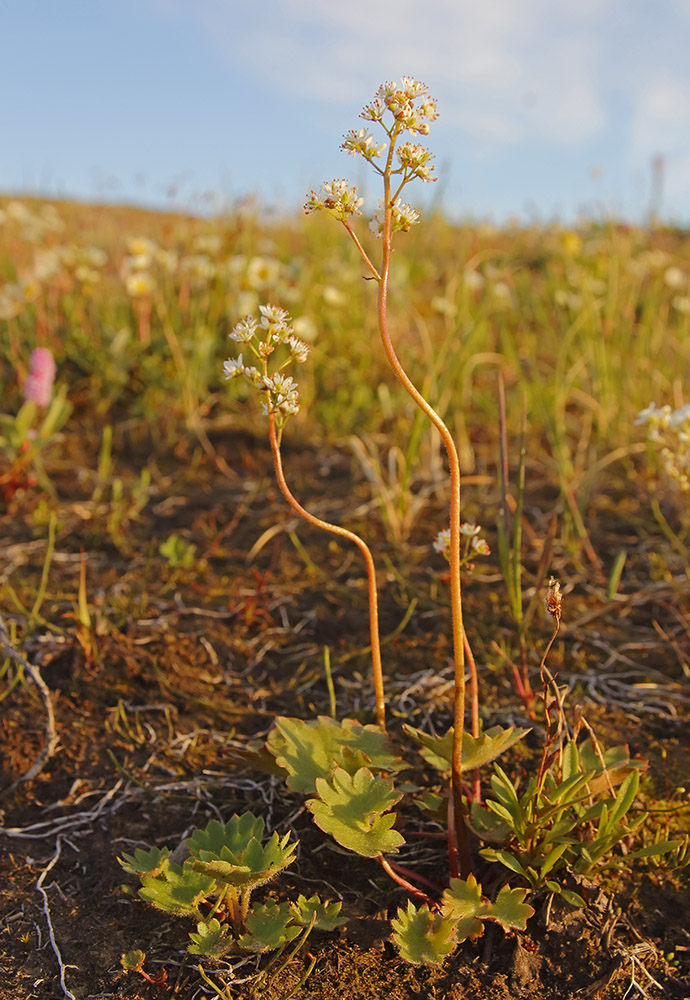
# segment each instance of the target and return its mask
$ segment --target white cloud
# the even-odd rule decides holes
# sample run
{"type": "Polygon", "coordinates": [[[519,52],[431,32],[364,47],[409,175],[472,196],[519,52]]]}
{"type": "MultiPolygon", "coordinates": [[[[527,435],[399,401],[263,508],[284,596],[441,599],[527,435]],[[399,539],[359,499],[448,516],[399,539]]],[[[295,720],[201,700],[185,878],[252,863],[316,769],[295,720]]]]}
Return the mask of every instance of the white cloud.
{"type": "Polygon", "coordinates": [[[250,77],[302,99],[354,106],[368,100],[380,80],[407,73],[426,80],[440,101],[444,119],[483,141],[506,142],[535,138],[561,144],[590,140],[603,125],[604,113],[598,88],[596,59],[602,18],[621,0],[484,0],[476,4],[461,0],[429,0],[423,5],[416,0],[349,0],[348,4],[318,0],[262,0],[251,7],[221,0],[200,0],[193,8],[178,0],[156,0],[165,11],[200,19],[217,49],[250,77]]]}

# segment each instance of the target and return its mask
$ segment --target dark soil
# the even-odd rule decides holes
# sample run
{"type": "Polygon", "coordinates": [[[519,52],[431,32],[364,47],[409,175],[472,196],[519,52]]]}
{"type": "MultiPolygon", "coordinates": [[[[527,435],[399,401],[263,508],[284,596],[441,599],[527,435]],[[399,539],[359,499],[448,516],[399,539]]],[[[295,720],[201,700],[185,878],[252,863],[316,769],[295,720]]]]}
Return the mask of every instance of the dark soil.
{"type": "MultiPolygon", "coordinates": [[[[51,470],[59,499],[44,502],[38,489],[19,489],[2,513],[1,611],[8,628],[15,624],[24,656],[39,668],[54,707],[59,746],[32,781],[22,781],[46,741],[46,709],[35,685],[11,663],[3,673],[0,925],[0,1000],[56,1000],[61,997],[182,998],[211,995],[186,950],[188,925],[152,910],[121,887],[132,880],[117,865],[116,855],[142,844],[176,847],[194,827],[248,808],[265,817],[269,829],[292,830],[300,840],[299,860],[271,890],[278,896],[294,891],[341,899],[349,922],[340,932],[311,939],[315,969],[293,996],[318,1000],[463,998],[690,997],[690,897],[685,870],[641,867],[613,883],[589,887],[587,908],[576,911],[538,899],[526,934],[507,936],[497,928],[457,950],[440,970],[405,965],[389,941],[389,919],[406,897],[372,862],[337,851],[312,824],[301,800],[274,779],[236,766],[231,751],[267,733],[275,714],[329,714],[322,647],[330,648],[339,715],[373,721],[373,700],[368,677],[366,594],[356,553],[296,521],[273,485],[269,453],[250,439],[218,433],[213,442],[234,473],[231,479],[185,442],[167,452],[145,437],[119,436],[117,457],[126,488],[117,519],[108,498],[93,501],[93,484],[77,470],[96,467],[93,454],[85,461],[78,438],[64,440],[69,463],[51,470]],[[46,555],[47,507],[57,511],[56,542],[44,601],[32,616],[46,555]],[[193,566],[174,568],[158,549],[173,533],[195,547],[193,566]],[[120,955],[137,947],[146,951],[145,970],[160,986],[121,970],[120,955]],[[144,465],[154,473],[143,510],[125,503],[144,465]],[[82,557],[91,628],[77,619],[82,557]],[[65,965],[61,984],[56,949],[65,965]]],[[[610,499],[598,509],[591,541],[604,575],[584,555],[558,551],[553,560],[565,590],[564,630],[549,659],[604,743],[624,742],[651,761],[646,793],[659,799],[659,821],[678,831],[688,814],[677,811],[690,778],[687,718],[688,586],[681,574],[659,573],[654,584],[648,549],[610,499]],[[606,570],[624,543],[630,554],[625,581],[614,601],[606,599],[606,570]]],[[[391,637],[416,599],[408,624],[383,644],[392,731],[409,719],[422,726],[430,716],[441,732],[451,719],[447,598],[440,559],[429,570],[428,544],[443,521],[441,497],[431,500],[404,551],[389,541],[347,454],[295,450],[284,457],[295,492],[317,512],[365,531],[382,553],[381,634],[391,637]]],[[[495,564],[467,584],[467,625],[477,658],[486,722],[529,723],[492,639],[511,649],[513,630],[495,564]]],[[[232,996],[287,997],[308,968],[306,956],[258,985],[236,983],[232,996]]],[[[533,569],[556,502],[532,483],[526,561],[533,569]]],[[[448,875],[443,846],[405,848],[399,860],[443,884],[448,875]]],[[[533,680],[550,631],[538,614],[530,638],[533,680]]],[[[541,728],[538,724],[514,765],[539,752],[541,728]]],[[[234,969],[238,981],[256,971],[249,962],[234,969]]]]}

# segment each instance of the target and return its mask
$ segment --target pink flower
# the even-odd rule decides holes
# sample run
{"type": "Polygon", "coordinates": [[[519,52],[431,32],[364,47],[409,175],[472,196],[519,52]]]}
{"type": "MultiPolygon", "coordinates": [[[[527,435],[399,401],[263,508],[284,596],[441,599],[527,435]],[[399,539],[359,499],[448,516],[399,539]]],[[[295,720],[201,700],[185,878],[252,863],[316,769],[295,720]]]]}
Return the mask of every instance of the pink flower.
{"type": "Polygon", "coordinates": [[[46,348],[35,348],[30,357],[30,370],[24,386],[24,395],[26,400],[35,402],[39,407],[47,407],[51,401],[52,389],[56,371],[55,361],[50,350],[46,348]]]}

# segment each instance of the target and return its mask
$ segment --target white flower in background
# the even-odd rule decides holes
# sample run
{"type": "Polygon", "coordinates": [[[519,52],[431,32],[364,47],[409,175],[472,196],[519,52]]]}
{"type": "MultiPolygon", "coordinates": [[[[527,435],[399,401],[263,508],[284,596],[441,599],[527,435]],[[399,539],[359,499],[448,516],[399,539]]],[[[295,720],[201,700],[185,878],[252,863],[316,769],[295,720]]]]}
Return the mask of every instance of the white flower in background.
{"type": "Polygon", "coordinates": [[[688,287],[688,276],[682,269],[676,266],[669,266],[664,273],[664,283],[671,289],[680,291],[688,287]]]}
{"type": "Polygon", "coordinates": [[[143,236],[134,236],[128,238],[126,243],[128,252],[132,256],[147,255],[151,257],[155,255],[159,249],[157,244],[152,240],[143,236]]]}
{"type": "Polygon", "coordinates": [[[690,404],[686,404],[674,411],[668,405],[658,408],[652,403],[638,414],[635,424],[647,426],[647,440],[658,446],[664,472],[684,491],[690,490],[690,404]]]}
{"type": "Polygon", "coordinates": [[[251,258],[248,264],[246,274],[247,283],[251,289],[262,290],[274,286],[280,279],[282,267],[281,262],[274,258],[263,256],[258,256],[251,258]]]}
{"type": "Polygon", "coordinates": [[[344,292],[336,286],[330,285],[323,286],[322,295],[323,301],[329,306],[339,308],[347,304],[347,298],[344,292]]]}
{"type": "Polygon", "coordinates": [[[310,317],[305,315],[297,318],[293,322],[293,329],[295,334],[302,340],[308,343],[314,342],[318,334],[318,330],[315,323],[310,317]]]}
{"type": "Polygon", "coordinates": [[[155,286],[152,276],[147,271],[137,271],[125,277],[125,285],[127,294],[134,298],[150,295],[153,291],[155,286]]]}

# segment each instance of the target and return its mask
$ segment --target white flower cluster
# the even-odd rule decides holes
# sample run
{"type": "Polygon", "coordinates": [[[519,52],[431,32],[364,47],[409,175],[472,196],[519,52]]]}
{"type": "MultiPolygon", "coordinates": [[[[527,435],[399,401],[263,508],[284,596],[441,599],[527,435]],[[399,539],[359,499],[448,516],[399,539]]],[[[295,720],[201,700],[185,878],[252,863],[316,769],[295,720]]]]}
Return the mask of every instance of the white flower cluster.
{"type": "Polygon", "coordinates": [[[286,419],[299,411],[299,394],[297,385],[291,376],[281,374],[280,370],[293,361],[304,363],[309,355],[309,346],[295,335],[288,313],[280,307],[268,304],[259,306],[260,320],[253,316],[243,317],[233,328],[229,335],[230,339],[247,345],[261,364],[261,369],[245,363],[242,354],[224,361],[224,375],[227,380],[241,376],[263,395],[262,409],[265,415],[275,415],[278,426],[282,428],[286,419]],[[287,348],[288,358],[282,362],[274,372],[268,372],[268,357],[281,345],[287,348]]]}
{"type": "Polygon", "coordinates": [[[326,211],[340,221],[345,222],[350,215],[361,215],[360,208],[364,199],[357,196],[357,186],[351,185],[346,179],[337,179],[330,182],[324,182],[318,192],[311,191],[304,206],[304,211],[308,214],[315,211],[326,211]]]}
{"type": "MultiPolygon", "coordinates": [[[[481,526],[465,521],[460,527],[460,533],[464,540],[461,555],[461,568],[473,569],[471,558],[477,555],[490,555],[490,549],[485,539],[479,537],[481,532],[481,526]]],[[[450,561],[450,529],[445,529],[439,532],[433,544],[434,550],[443,555],[446,559],[450,561]]]]}
{"type": "Polygon", "coordinates": [[[635,421],[636,425],[646,426],[648,440],[660,446],[659,451],[666,474],[678,484],[681,490],[690,492],[690,403],[674,411],[668,404],[659,408],[652,402],[649,406],[639,413],[635,421]]]}
{"type": "MultiPolygon", "coordinates": [[[[351,130],[344,136],[341,148],[349,154],[363,156],[381,176],[399,175],[399,182],[392,206],[392,219],[391,232],[407,230],[420,219],[420,213],[401,201],[397,196],[404,185],[414,178],[427,182],[436,180],[431,163],[433,155],[426,147],[411,141],[403,142],[396,151],[399,167],[392,169],[390,152],[384,169],[375,163],[389,147],[392,151],[401,133],[428,134],[430,122],[437,118],[436,102],[428,94],[427,85],[410,77],[403,77],[398,85],[395,81],[380,85],[373,101],[365,106],[360,116],[366,120],[378,123],[386,134],[388,142],[377,143],[372,133],[366,128],[351,130]],[[388,112],[392,115],[393,121],[385,120],[388,112]]],[[[357,196],[357,188],[345,180],[335,180],[323,184],[317,193],[312,189],[303,208],[307,214],[321,210],[333,215],[340,221],[347,223],[349,216],[359,215],[363,199],[357,196]]],[[[383,210],[379,211],[370,224],[373,232],[383,235],[383,210]]]]}
{"type": "MultiPolygon", "coordinates": [[[[400,231],[407,232],[420,218],[420,213],[408,204],[404,203],[398,198],[393,204],[391,215],[391,232],[400,231]]],[[[369,224],[370,229],[378,236],[382,236],[384,227],[385,211],[383,200],[379,198],[379,205],[369,224]]]]}
{"type": "Polygon", "coordinates": [[[379,87],[374,100],[363,109],[361,118],[382,123],[386,109],[390,112],[403,129],[414,133],[429,134],[429,123],[438,117],[436,101],[429,96],[427,85],[410,77],[402,77],[399,85],[395,82],[386,82],[379,87]]]}

